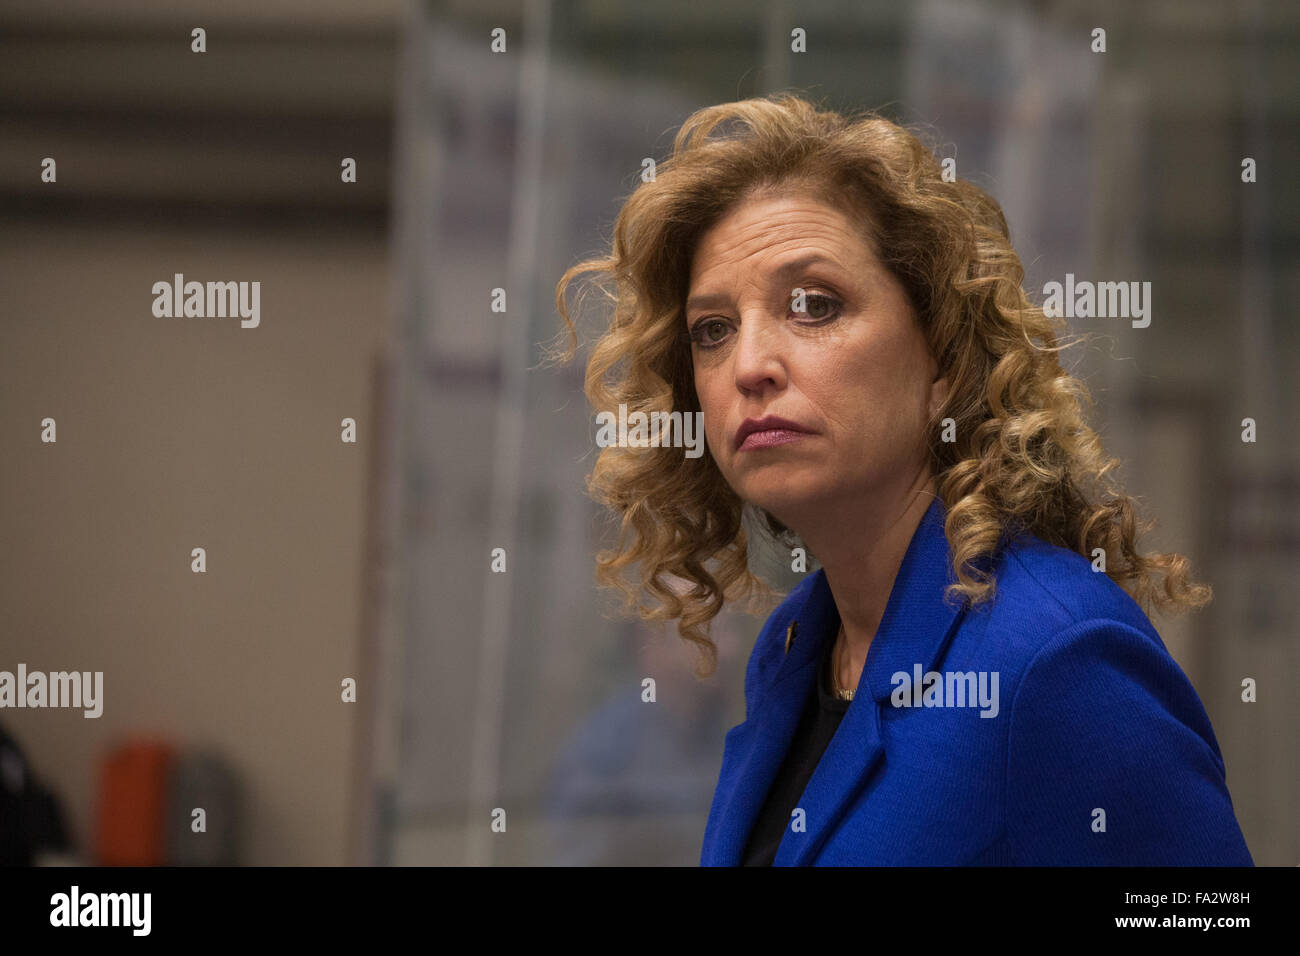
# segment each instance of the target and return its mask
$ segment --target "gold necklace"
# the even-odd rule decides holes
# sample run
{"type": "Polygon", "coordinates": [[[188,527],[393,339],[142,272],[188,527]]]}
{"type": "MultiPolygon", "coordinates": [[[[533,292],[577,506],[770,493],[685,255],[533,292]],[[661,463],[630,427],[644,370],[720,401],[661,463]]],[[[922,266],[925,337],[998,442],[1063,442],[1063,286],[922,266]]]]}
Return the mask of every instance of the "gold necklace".
{"type": "Polygon", "coordinates": [[[831,669],[832,689],[836,698],[849,701],[853,699],[855,692],[853,689],[841,689],[838,680],[838,668],[835,661],[836,656],[835,649],[838,644],[839,637],[844,634],[844,629],[842,623],[836,637],[836,645],[833,645],[831,657],[831,669]]]}

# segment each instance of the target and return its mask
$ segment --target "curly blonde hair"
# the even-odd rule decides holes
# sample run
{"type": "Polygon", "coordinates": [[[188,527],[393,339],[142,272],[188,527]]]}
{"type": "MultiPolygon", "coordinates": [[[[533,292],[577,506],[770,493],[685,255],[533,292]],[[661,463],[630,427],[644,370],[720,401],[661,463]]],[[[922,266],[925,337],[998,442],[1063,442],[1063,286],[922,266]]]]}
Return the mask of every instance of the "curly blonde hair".
{"type": "MultiPolygon", "coordinates": [[[[694,251],[702,234],[743,200],[776,189],[804,193],[855,214],[881,261],[903,286],[950,392],[927,425],[928,457],[947,515],[945,527],[956,581],[945,595],[981,604],[996,593],[989,562],[1009,538],[1025,532],[1093,559],[1095,548],[1105,552],[1105,572],[1148,612],[1152,600],[1162,610],[1201,607],[1211,600],[1211,588],[1188,582],[1188,561],[1175,553],[1138,554],[1134,540],[1151,528],[1108,473],[1120,462],[1107,458],[1081,407],[1094,402],[1083,384],[1061,368],[1057,336],[1064,324],[1030,302],[1022,286],[1024,271],[998,202],[968,180],[945,181],[940,163],[919,134],[868,110],[848,115],[822,109],[798,95],[786,93],[706,107],[689,116],[676,135],[671,156],[625,200],[614,226],[612,251],[570,267],[557,284],[556,304],[569,332],[569,347],[549,358],[570,362],[578,336],[565,301],[567,287],[580,274],[613,279],[613,291],[596,281],[614,305],[609,327],[591,349],[584,389],[593,408],[693,412],[700,410],[683,312],[694,251]],[[941,441],[944,419],[955,429],[956,441],[941,441]]],[[[687,459],[679,449],[604,447],[588,480],[588,493],[621,518],[617,548],[597,554],[596,578],[601,585],[622,590],[625,606],[647,621],[678,620],[678,632],[702,652],[701,677],[714,673],[717,657],[708,626],[726,603],[775,593],[749,569],[745,508],[709,455],[687,459]],[[624,577],[633,565],[640,568],[639,582],[624,577]],[[642,605],[643,592],[657,603],[642,605]]],[[[773,515],[761,512],[767,531],[788,544],[796,539],[773,515]]]]}

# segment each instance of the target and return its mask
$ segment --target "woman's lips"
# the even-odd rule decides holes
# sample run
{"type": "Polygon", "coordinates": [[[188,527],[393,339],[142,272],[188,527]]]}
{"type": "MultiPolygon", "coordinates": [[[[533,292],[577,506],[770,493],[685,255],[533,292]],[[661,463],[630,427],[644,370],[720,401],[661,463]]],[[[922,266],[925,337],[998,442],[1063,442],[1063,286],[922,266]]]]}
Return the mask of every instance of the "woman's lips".
{"type": "Polygon", "coordinates": [[[808,437],[809,433],[783,428],[774,428],[749,433],[739,447],[738,451],[781,445],[808,437]]]}
{"type": "Polygon", "coordinates": [[[811,430],[799,422],[768,413],[761,418],[746,418],[737,431],[734,446],[737,451],[750,447],[763,447],[785,443],[792,440],[799,435],[809,433],[811,430]],[[749,437],[765,432],[766,437],[750,442],[749,437]]]}

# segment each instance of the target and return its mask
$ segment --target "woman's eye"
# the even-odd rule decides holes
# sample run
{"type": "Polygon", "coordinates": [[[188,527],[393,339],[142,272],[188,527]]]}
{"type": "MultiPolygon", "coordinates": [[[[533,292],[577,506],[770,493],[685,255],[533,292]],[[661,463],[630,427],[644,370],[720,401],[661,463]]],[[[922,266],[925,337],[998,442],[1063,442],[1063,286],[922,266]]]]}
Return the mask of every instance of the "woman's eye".
{"type": "Polygon", "coordinates": [[[805,310],[802,314],[813,320],[820,320],[830,318],[837,314],[841,304],[831,296],[820,294],[812,293],[805,295],[805,310]]]}
{"type": "Polygon", "coordinates": [[[692,336],[701,348],[710,348],[715,346],[726,333],[726,324],[717,318],[699,322],[693,327],[692,336]],[[710,333],[710,329],[717,330],[718,334],[714,335],[710,333]]]}
{"type": "MultiPolygon", "coordinates": [[[[805,324],[813,324],[836,318],[843,306],[839,299],[829,295],[816,293],[805,293],[804,298],[804,311],[794,313],[801,316],[806,316],[805,324]]],[[[727,335],[728,323],[718,318],[701,320],[691,327],[690,338],[699,348],[706,349],[717,347],[727,335]]]]}

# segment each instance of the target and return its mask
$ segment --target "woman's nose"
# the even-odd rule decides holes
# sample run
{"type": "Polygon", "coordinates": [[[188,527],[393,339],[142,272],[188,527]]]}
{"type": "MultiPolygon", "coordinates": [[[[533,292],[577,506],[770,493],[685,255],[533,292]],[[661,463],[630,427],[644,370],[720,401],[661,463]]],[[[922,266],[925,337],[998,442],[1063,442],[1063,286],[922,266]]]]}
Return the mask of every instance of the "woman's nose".
{"type": "Polygon", "coordinates": [[[745,392],[758,391],[764,388],[784,388],[786,378],[785,361],[786,342],[779,333],[780,327],[769,317],[755,312],[743,319],[736,335],[737,339],[733,357],[733,373],[737,387],[745,392]]]}

